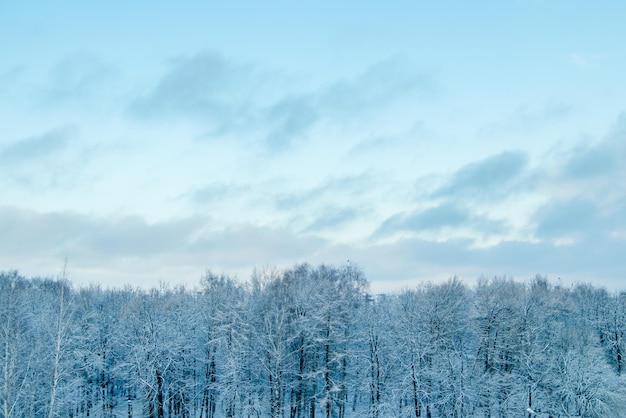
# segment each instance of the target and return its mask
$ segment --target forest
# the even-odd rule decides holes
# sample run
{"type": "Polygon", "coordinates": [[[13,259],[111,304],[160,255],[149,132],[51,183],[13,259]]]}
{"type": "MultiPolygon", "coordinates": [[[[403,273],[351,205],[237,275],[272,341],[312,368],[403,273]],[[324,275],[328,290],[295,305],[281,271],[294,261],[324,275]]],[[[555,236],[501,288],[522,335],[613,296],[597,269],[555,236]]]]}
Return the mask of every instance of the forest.
{"type": "Polygon", "coordinates": [[[294,418],[405,417],[626,417],[625,369],[626,293],[614,293],[585,283],[562,288],[541,276],[520,280],[498,277],[480,279],[471,287],[454,277],[443,283],[421,283],[412,288],[390,294],[370,295],[364,273],[354,263],[338,266],[301,264],[285,270],[268,268],[254,272],[246,283],[208,270],[194,289],[161,284],[155,289],[75,287],[65,278],[27,278],[14,271],[0,273],[0,417],[192,417],[196,418],[251,417],[294,418]]]}

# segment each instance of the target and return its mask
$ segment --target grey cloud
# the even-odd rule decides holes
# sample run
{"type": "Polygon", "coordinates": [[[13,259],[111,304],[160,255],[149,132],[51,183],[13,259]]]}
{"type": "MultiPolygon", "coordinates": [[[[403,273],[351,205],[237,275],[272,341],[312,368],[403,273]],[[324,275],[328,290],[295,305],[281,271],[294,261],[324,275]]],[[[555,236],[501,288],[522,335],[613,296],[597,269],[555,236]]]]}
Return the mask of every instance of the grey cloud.
{"type": "Polygon", "coordinates": [[[410,70],[406,64],[398,60],[390,59],[373,64],[357,77],[351,80],[344,80],[336,82],[320,92],[319,97],[320,107],[333,113],[335,117],[342,118],[350,117],[355,114],[361,117],[369,111],[375,109],[379,111],[394,101],[409,96],[413,98],[417,97],[423,100],[429,100],[437,96],[439,88],[433,74],[429,72],[417,72],[410,70]]]}
{"type": "Polygon", "coordinates": [[[282,262],[291,262],[307,260],[325,248],[329,244],[326,240],[312,235],[298,236],[285,229],[253,226],[254,225],[236,225],[228,228],[216,234],[199,241],[195,247],[196,251],[200,251],[207,256],[207,262],[217,263],[231,267],[249,266],[271,264],[282,262]]]}
{"type": "Polygon", "coordinates": [[[398,138],[392,137],[388,137],[379,136],[367,139],[362,141],[358,143],[350,150],[349,155],[354,156],[371,156],[373,153],[378,159],[377,152],[378,152],[398,142],[398,138]]]}
{"type": "Polygon", "coordinates": [[[357,196],[362,194],[374,185],[375,181],[369,173],[364,173],[356,176],[348,176],[332,179],[317,187],[301,192],[278,195],[275,199],[275,205],[278,209],[289,210],[300,207],[306,204],[322,201],[330,196],[334,194],[339,194],[344,197],[347,196],[357,196]]]}
{"type": "Polygon", "coordinates": [[[110,82],[114,80],[116,76],[116,71],[113,66],[105,63],[96,57],[87,53],[81,52],[66,57],[58,63],[51,69],[45,85],[39,90],[39,97],[42,104],[58,106],[60,103],[75,100],[80,100],[83,105],[85,100],[92,98],[96,93],[103,92],[102,88],[110,82]]]}
{"type": "Polygon", "coordinates": [[[484,271],[507,270],[513,274],[517,272],[527,272],[550,273],[562,275],[568,275],[573,278],[585,276],[602,279],[606,276],[614,279],[621,276],[625,265],[617,260],[621,258],[615,256],[626,248],[626,241],[607,238],[602,240],[595,239],[582,241],[573,245],[554,245],[545,241],[534,243],[518,241],[505,241],[493,247],[470,251],[476,258],[476,263],[480,265],[484,271]]]}
{"type": "Polygon", "coordinates": [[[290,94],[278,101],[265,112],[263,123],[268,123],[271,128],[266,140],[271,150],[281,150],[306,137],[307,132],[318,123],[325,121],[332,121],[341,124],[356,122],[369,121],[371,117],[384,112],[395,103],[405,98],[428,100],[436,97],[438,88],[434,77],[428,72],[417,72],[410,70],[406,64],[397,60],[387,60],[373,64],[354,78],[337,81],[311,92],[297,95],[290,94]]]}
{"type": "Polygon", "coordinates": [[[499,136],[505,134],[519,132],[529,134],[553,123],[564,119],[572,114],[572,107],[567,104],[559,102],[549,102],[539,106],[521,106],[516,109],[508,119],[482,128],[482,132],[490,135],[499,136]]]}
{"type": "Polygon", "coordinates": [[[327,209],[309,225],[305,228],[305,232],[312,232],[321,231],[339,228],[357,219],[360,215],[364,214],[362,209],[346,207],[348,208],[329,208],[327,209]]]}
{"type": "Polygon", "coordinates": [[[267,113],[267,118],[272,127],[267,137],[267,140],[270,150],[282,150],[287,148],[295,141],[303,137],[308,129],[314,125],[319,119],[318,110],[310,101],[305,98],[289,98],[280,101],[271,107],[267,113]]]}
{"type": "Polygon", "coordinates": [[[554,149],[550,152],[558,159],[553,176],[556,181],[574,182],[592,180],[598,182],[611,182],[623,176],[626,171],[626,114],[621,114],[609,134],[600,140],[591,142],[587,138],[587,143],[583,143],[569,149],[554,149]]]}
{"type": "Polygon", "coordinates": [[[308,132],[319,123],[330,120],[342,124],[364,119],[385,111],[395,102],[408,97],[431,98],[436,96],[436,82],[430,73],[412,71],[406,64],[396,60],[388,60],[374,64],[355,77],[324,85],[310,91],[289,86],[276,72],[263,72],[252,66],[235,62],[215,53],[204,52],[194,56],[177,60],[153,88],[134,100],[128,108],[130,114],[140,118],[184,118],[193,120],[210,129],[205,137],[216,137],[228,134],[237,134],[241,140],[247,140],[251,137],[260,138],[270,152],[287,150],[307,137],[308,132]],[[271,95],[266,90],[268,86],[272,86],[271,95]]]}
{"type": "Polygon", "coordinates": [[[204,52],[188,58],[176,59],[171,69],[157,84],[154,89],[139,97],[131,103],[129,110],[132,115],[151,118],[156,117],[177,117],[190,118],[211,124],[218,131],[237,123],[238,113],[247,113],[247,95],[253,87],[253,69],[245,65],[235,64],[220,55],[208,52],[204,52]]]}
{"type": "Polygon", "coordinates": [[[157,255],[163,253],[183,251],[193,245],[194,237],[203,226],[206,221],[200,218],[191,218],[161,222],[149,224],[140,217],[133,216],[114,221],[102,221],[98,224],[93,225],[94,229],[91,235],[84,237],[84,244],[95,253],[111,255],[111,256],[128,257],[157,255]]]}
{"type": "Polygon", "coordinates": [[[82,170],[87,162],[93,155],[90,147],[80,143],[78,139],[78,130],[73,127],[64,127],[47,131],[40,135],[22,139],[0,149],[0,183],[7,182],[6,186],[15,185],[26,190],[39,192],[54,189],[65,189],[73,187],[81,175],[82,170]]]}
{"type": "Polygon", "coordinates": [[[571,245],[555,245],[545,240],[538,242],[504,241],[488,248],[475,248],[471,240],[459,239],[437,242],[414,238],[371,245],[342,244],[336,245],[313,235],[297,235],[285,229],[242,225],[232,226],[211,234],[203,232],[208,220],[204,218],[190,218],[152,223],[136,217],[116,219],[97,218],[69,212],[42,213],[3,206],[0,210],[0,260],[6,268],[27,268],[35,264],[48,268],[47,273],[55,272],[64,256],[69,255],[72,268],[80,273],[83,283],[94,279],[111,280],[120,284],[134,279],[129,270],[144,280],[160,278],[169,281],[180,280],[179,274],[195,281],[206,267],[228,271],[237,270],[249,274],[252,267],[278,263],[287,266],[303,261],[318,262],[344,262],[348,259],[361,265],[372,282],[380,282],[417,278],[435,280],[457,274],[466,279],[473,279],[481,275],[508,275],[518,277],[529,277],[537,272],[572,281],[593,279],[610,283],[616,288],[623,288],[623,273],[626,269],[623,255],[626,251],[626,240],[604,234],[588,235],[571,245]],[[40,260],[52,260],[45,265],[40,260]]]}
{"type": "Polygon", "coordinates": [[[25,66],[21,65],[16,65],[0,73],[0,91],[3,95],[7,95],[16,91],[16,87],[20,82],[23,75],[25,71],[25,66]]]}
{"type": "Polygon", "coordinates": [[[534,217],[537,223],[535,230],[537,236],[543,238],[561,238],[588,232],[598,227],[598,208],[590,202],[582,199],[575,199],[570,201],[560,202],[553,202],[540,208],[536,213],[534,217]]]}
{"type": "Polygon", "coordinates": [[[73,242],[85,226],[84,217],[75,217],[67,213],[47,213],[43,214],[32,211],[22,210],[11,207],[0,207],[0,252],[17,258],[44,252],[51,253],[57,253],[63,250],[64,246],[73,242]]]}
{"type": "Polygon", "coordinates": [[[297,100],[289,102],[294,109],[289,112],[291,116],[295,110],[297,116],[295,128],[288,131],[296,136],[302,136],[306,129],[310,129],[314,124],[320,121],[332,121],[340,124],[370,122],[372,118],[388,110],[395,104],[405,99],[418,100],[431,100],[437,96],[439,88],[433,73],[414,71],[407,64],[396,59],[390,59],[375,63],[355,77],[337,81],[308,94],[301,95],[297,100]]]}
{"type": "Polygon", "coordinates": [[[433,196],[438,197],[476,195],[482,195],[494,193],[499,194],[507,191],[506,189],[516,177],[520,176],[527,164],[528,158],[526,154],[522,152],[517,152],[509,151],[488,157],[480,161],[468,164],[457,171],[446,184],[435,192],[433,196]]]}
{"type": "Polygon", "coordinates": [[[578,179],[595,177],[595,176],[609,173],[614,170],[616,163],[612,150],[605,146],[599,146],[591,149],[587,149],[583,151],[574,154],[563,168],[563,175],[567,178],[578,179]]]}
{"type": "Polygon", "coordinates": [[[14,164],[32,161],[51,156],[66,149],[70,139],[74,133],[74,130],[70,128],[62,128],[51,130],[41,135],[27,138],[16,142],[0,150],[0,160],[5,164],[14,164]]]}
{"type": "Polygon", "coordinates": [[[410,238],[383,244],[361,247],[342,245],[330,248],[322,257],[336,262],[347,259],[358,263],[364,270],[371,281],[379,283],[414,280],[443,280],[453,275],[457,275],[466,280],[473,280],[482,275],[488,276],[503,275],[520,278],[529,277],[537,273],[550,275],[552,279],[559,277],[571,282],[590,281],[601,282],[615,289],[624,289],[623,276],[626,266],[623,255],[626,250],[626,241],[608,238],[601,240],[590,240],[571,245],[555,245],[545,242],[504,241],[494,246],[483,248],[473,247],[472,241],[459,239],[437,242],[422,239],[410,238]]]}
{"type": "Polygon", "coordinates": [[[604,197],[585,195],[590,192],[587,182],[594,181],[594,190],[606,192],[610,190],[612,194],[624,194],[614,185],[625,180],[626,165],[626,117],[621,117],[612,132],[601,141],[565,149],[553,149],[546,156],[550,162],[535,168],[528,167],[529,156],[523,151],[506,151],[466,165],[462,167],[450,176],[444,184],[426,197],[450,199],[460,198],[488,202],[496,198],[505,198],[515,193],[534,191],[546,192],[545,188],[567,188],[572,190],[572,184],[581,184],[578,195],[584,199],[604,197]]]}
{"type": "Polygon", "coordinates": [[[626,145],[624,145],[626,140],[626,135],[615,135],[599,143],[588,146],[577,147],[566,154],[564,163],[560,166],[560,178],[564,180],[577,180],[594,179],[601,176],[611,176],[626,168],[626,145]]]}
{"type": "Polygon", "coordinates": [[[245,194],[251,191],[252,185],[238,184],[214,183],[200,189],[194,191],[191,195],[194,202],[198,204],[214,203],[230,197],[234,197],[245,194]]]}
{"type": "Polygon", "coordinates": [[[600,239],[615,232],[626,232],[626,219],[623,215],[626,211],[626,195],[620,200],[611,203],[593,201],[579,197],[568,200],[558,200],[552,201],[537,210],[533,217],[536,224],[535,233],[538,237],[551,239],[572,238],[577,240],[600,239]]]}
{"type": "MultiPolygon", "coordinates": [[[[80,278],[86,283],[96,278],[115,281],[121,285],[119,277],[129,277],[128,271],[137,271],[141,265],[152,270],[140,272],[141,277],[159,278],[163,272],[192,274],[195,279],[208,267],[219,269],[245,269],[249,275],[255,265],[282,263],[290,264],[310,259],[328,246],[327,241],[312,235],[297,235],[286,229],[246,225],[235,225],[216,232],[207,232],[208,218],[193,217],[150,223],[139,217],[101,218],[70,212],[39,212],[11,207],[0,207],[0,262],[7,268],[28,268],[32,265],[49,266],[48,274],[54,273],[63,257],[68,256],[74,269],[93,275],[80,278]]],[[[177,281],[180,277],[166,277],[164,279],[177,281]]]]}
{"type": "Polygon", "coordinates": [[[419,120],[414,122],[406,129],[400,132],[377,134],[373,136],[366,135],[366,137],[358,142],[347,152],[346,157],[352,159],[357,159],[362,160],[368,164],[376,163],[382,159],[396,158],[396,155],[405,153],[407,149],[414,149],[425,138],[433,136],[433,132],[428,129],[423,121],[419,120]]]}
{"type": "Polygon", "coordinates": [[[21,76],[25,70],[25,65],[14,65],[4,70],[4,71],[0,72],[0,85],[5,84],[15,83],[21,76]]]}
{"type": "Polygon", "coordinates": [[[473,214],[468,210],[451,203],[443,203],[441,205],[423,210],[400,213],[394,215],[385,220],[375,232],[373,238],[390,236],[398,232],[408,232],[431,231],[437,230],[448,227],[453,228],[464,227],[473,228],[479,231],[484,232],[493,233],[502,231],[504,227],[500,222],[487,219],[485,217],[473,214]]]}
{"type": "Polygon", "coordinates": [[[545,106],[538,110],[529,109],[524,107],[520,108],[516,111],[511,124],[519,129],[527,132],[536,130],[537,128],[553,121],[560,120],[572,113],[572,106],[562,103],[548,103],[545,106]]]}
{"type": "Polygon", "coordinates": [[[149,224],[139,217],[127,217],[115,220],[96,218],[70,212],[62,212],[42,213],[3,206],[0,210],[0,228],[1,233],[0,247],[4,253],[20,255],[64,252],[63,251],[93,256],[98,255],[105,257],[154,255],[171,249],[182,250],[193,242],[194,235],[204,224],[203,220],[194,218],[149,224]]]}
{"type": "Polygon", "coordinates": [[[445,204],[443,205],[421,211],[417,211],[408,213],[402,213],[396,214],[385,220],[374,234],[376,236],[387,236],[400,231],[417,231],[436,230],[445,227],[456,227],[468,222],[470,218],[467,211],[451,204],[445,204]]]}

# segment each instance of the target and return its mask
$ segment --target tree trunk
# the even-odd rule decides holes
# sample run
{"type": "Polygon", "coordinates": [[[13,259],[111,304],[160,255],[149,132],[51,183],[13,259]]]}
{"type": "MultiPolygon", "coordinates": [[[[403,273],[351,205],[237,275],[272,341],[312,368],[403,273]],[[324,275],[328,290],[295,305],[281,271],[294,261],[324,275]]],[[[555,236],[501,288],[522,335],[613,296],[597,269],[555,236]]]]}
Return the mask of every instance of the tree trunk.
{"type": "Polygon", "coordinates": [[[48,413],[48,418],[53,418],[55,415],[55,408],[56,398],[60,377],[60,366],[62,345],[65,328],[64,320],[65,312],[65,302],[64,287],[61,283],[60,290],[59,310],[56,325],[56,330],[54,352],[54,356],[53,373],[50,396],[50,401],[48,413]]]}
{"type": "Polygon", "coordinates": [[[413,361],[412,360],[411,369],[412,374],[413,396],[413,404],[415,417],[418,418],[421,416],[421,413],[418,392],[417,383],[417,377],[415,371],[415,366],[413,361]]]}
{"type": "Polygon", "coordinates": [[[157,389],[157,418],[164,418],[164,408],[163,385],[163,377],[158,367],[156,371],[157,389]]]}

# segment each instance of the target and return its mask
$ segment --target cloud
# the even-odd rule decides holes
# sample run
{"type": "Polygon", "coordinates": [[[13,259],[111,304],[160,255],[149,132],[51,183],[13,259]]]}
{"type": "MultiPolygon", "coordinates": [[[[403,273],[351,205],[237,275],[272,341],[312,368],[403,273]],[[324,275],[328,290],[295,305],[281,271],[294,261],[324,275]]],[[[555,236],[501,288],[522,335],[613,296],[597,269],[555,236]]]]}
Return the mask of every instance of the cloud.
{"type": "Polygon", "coordinates": [[[0,73],[0,93],[7,95],[14,92],[16,90],[15,88],[21,81],[21,79],[25,71],[25,67],[21,65],[15,65],[0,73]]]}
{"type": "Polygon", "coordinates": [[[535,133],[543,128],[564,120],[571,115],[573,110],[572,106],[561,102],[549,101],[538,106],[531,106],[525,105],[517,107],[509,117],[502,121],[485,126],[481,129],[481,133],[496,137],[500,137],[514,133],[520,133],[526,135],[535,133]]]}
{"type": "Polygon", "coordinates": [[[27,138],[18,141],[0,150],[0,160],[4,164],[21,164],[35,161],[50,157],[66,149],[74,132],[72,128],[66,127],[48,131],[41,135],[27,138]]]}
{"type": "Polygon", "coordinates": [[[568,58],[570,63],[575,66],[581,68],[588,68],[592,66],[597,63],[602,61],[604,57],[600,54],[587,52],[574,51],[569,53],[568,58]]]}
{"type": "Polygon", "coordinates": [[[565,178],[574,179],[589,179],[594,177],[612,172],[616,167],[616,157],[613,150],[605,143],[592,147],[586,147],[585,149],[574,152],[564,165],[562,170],[562,174],[565,178]]]}
{"type": "Polygon", "coordinates": [[[348,259],[360,265],[373,283],[383,288],[385,283],[401,283],[405,286],[414,286],[423,281],[440,281],[454,275],[471,282],[481,276],[506,276],[520,278],[531,277],[537,273],[549,275],[551,279],[562,278],[568,282],[584,282],[592,280],[613,289],[624,289],[623,276],[626,265],[621,255],[626,249],[626,240],[612,239],[583,241],[572,245],[555,245],[549,242],[503,241],[490,247],[475,247],[470,239],[454,239],[436,242],[418,238],[408,238],[367,246],[339,245],[328,249],[321,259],[333,262],[341,262],[348,259]]]}
{"type": "Polygon", "coordinates": [[[191,195],[194,202],[201,205],[205,204],[218,202],[226,198],[244,195],[251,191],[253,188],[251,185],[243,184],[213,183],[209,185],[194,191],[191,195]]]}
{"type": "Polygon", "coordinates": [[[75,127],[63,127],[50,130],[40,135],[24,138],[8,145],[0,149],[0,183],[9,188],[16,185],[21,189],[27,189],[42,192],[57,188],[66,188],[75,185],[80,176],[80,171],[90,157],[87,147],[83,146],[77,141],[78,131],[75,127]]]}
{"type": "MultiPolygon", "coordinates": [[[[605,279],[616,279],[621,276],[625,265],[619,262],[617,255],[626,248],[626,241],[607,238],[602,240],[592,239],[586,240],[570,245],[557,245],[543,241],[536,243],[520,241],[505,241],[495,246],[471,251],[472,255],[476,257],[476,263],[482,266],[485,272],[497,270],[507,270],[512,274],[523,272],[547,273],[568,276],[572,280],[605,279]]],[[[617,281],[614,286],[620,285],[617,281]]]]}
{"type": "Polygon", "coordinates": [[[255,93],[253,70],[251,66],[234,63],[218,54],[210,52],[203,52],[190,57],[179,58],[173,61],[171,69],[160,79],[154,88],[134,100],[129,107],[130,114],[142,118],[190,118],[211,125],[217,131],[224,130],[237,124],[237,119],[248,117],[247,100],[255,93]]]}
{"type": "Polygon", "coordinates": [[[528,162],[528,157],[525,153],[518,151],[509,151],[488,157],[480,161],[468,164],[457,171],[452,176],[446,184],[434,192],[433,197],[445,197],[466,196],[483,197],[491,195],[498,195],[507,191],[507,187],[517,178],[521,175],[528,162]]]}
{"type": "Polygon", "coordinates": [[[598,209],[592,202],[580,198],[567,201],[554,201],[542,207],[535,213],[534,218],[537,224],[535,229],[535,233],[537,237],[554,239],[563,238],[572,238],[592,232],[599,226],[598,209]]]}
{"type": "Polygon", "coordinates": [[[266,117],[271,127],[267,139],[268,147],[272,150],[280,151],[290,147],[296,141],[306,135],[307,130],[311,128],[319,119],[319,112],[312,102],[306,98],[300,97],[298,98],[286,98],[275,104],[267,111],[266,117]]]}
{"type": "Polygon", "coordinates": [[[129,114],[142,119],[185,119],[193,121],[208,129],[207,139],[230,135],[241,141],[260,141],[269,152],[280,152],[291,148],[307,139],[311,130],[320,125],[327,122],[337,126],[347,126],[356,122],[371,123],[372,118],[393,110],[393,105],[407,98],[429,100],[437,95],[437,85],[431,73],[413,71],[404,63],[398,60],[388,60],[375,63],[355,76],[328,82],[313,88],[284,81],[289,78],[274,71],[265,71],[253,65],[240,63],[213,52],[203,52],[193,56],[176,59],[167,73],[148,92],[134,99],[128,108],[129,114]]]}
{"type": "Polygon", "coordinates": [[[584,57],[584,56],[580,54],[575,52],[571,52],[569,55],[569,62],[573,64],[580,67],[586,67],[588,64],[588,59],[584,57]]]}
{"type": "Polygon", "coordinates": [[[354,176],[347,176],[331,179],[319,186],[305,191],[301,191],[294,193],[279,194],[275,199],[275,205],[277,209],[284,210],[291,210],[302,207],[306,205],[313,205],[317,203],[322,203],[329,199],[340,196],[344,199],[347,198],[363,196],[375,183],[375,179],[368,173],[364,173],[354,176]]]}
{"type": "Polygon", "coordinates": [[[62,244],[69,241],[81,231],[83,222],[82,218],[77,219],[62,213],[52,213],[42,214],[29,210],[22,210],[12,207],[1,207],[0,212],[0,251],[6,256],[19,258],[39,255],[41,251],[50,251],[56,253],[62,248],[62,244]]]}
{"type": "Polygon", "coordinates": [[[552,200],[537,210],[534,215],[534,220],[536,224],[535,233],[537,237],[552,240],[566,239],[578,241],[596,239],[601,239],[612,234],[626,232],[626,220],[623,215],[626,210],[626,196],[622,196],[621,200],[609,204],[590,200],[580,197],[576,197],[569,200],[552,200]]]}
{"type": "MultiPolygon", "coordinates": [[[[6,268],[23,267],[25,274],[52,274],[57,271],[65,256],[69,257],[71,270],[80,283],[98,281],[103,284],[154,286],[159,279],[174,283],[195,283],[206,267],[247,278],[254,266],[273,265],[288,267],[299,262],[341,263],[349,259],[363,267],[370,280],[380,284],[397,281],[413,285],[416,280],[439,280],[457,274],[467,281],[483,275],[505,275],[528,278],[537,272],[572,281],[593,279],[615,288],[624,287],[619,280],[626,268],[622,255],[626,249],[626,239],[605,233],[580,235],[580,239],[568,245],[559,245],[548,238],[571,229],[571,224],[594,210],[581,201],[577,214],[559,224],[547,209],[538,213],[544,214],[542,228],[545,239],[535,242],[508,240],[486,247],[475,247],[473,239],[450,239],[437,242],[417,237],[399,239],[389,242],[336,244],[311,234],[297,234],[287,229],[246,224],[232,225],[216,231],[207,217],[191,217],[150,223],[139,217],[105,218],[70,212],[40,212],[12,207],[0,207],[0,263],[6,268]]],[[[438,225],[457,225],[464,216],[472,222],[473,217],[460,209],[444,208],[438,213],[433,208],[406,219],[417,224],[429,220],[438,225]]],[[[325,226],[322,221],[316,227],[319,231],[335,222],[340,225],[352,216],[351,208],[338,208],[328,211],[330,222],[325,226]]],[[[597,217],[607,232],[614,221],[597,217]]],[[[583,230],[593,228],[597,223],[591,223],[578,228],[583,230]]],[[[609,216],[616,217],[623,212],[623,207],[609,216]]],[[[569,210],[575,206],[575,202],[562,207],[569,210]]]]}
{"type": "Polygon", "coordinates": [[[332,207],[322,211],[324,212],[305,228],[304,232],[317,232],[329,230],[335,230],[358,219],[362,215],[364,211],[363,209],[348,207],[332,207]]]}
{"type": "Polygon", "coordinates": [[[563,161],[558,167],[559,180],[572,181],[578,181],[589,180],[598,181],[602,177],[610,179],[614,179],[621,176],[626,170],[626,117],[622,115],[610,134],[601,141],[590,144],[586,143],[573,148],[561,154],[563,161]]]}
{"type": "Polygon", "coordinates": [[[425,71],[421,72],[412,70],[406,63],[396,59],[389,59],[374,63],[353,77],[335,81],[308,92],[290,93],[270,106],[261,122],[271,127],[266,139],[271,150],[282,150],[307,137],[307,133],[314,127],[323,123],[330,123],[336,126],[348,126],[353,130],[355,122],[360,125],[369,124],[378,117],[394,110],[394,106],[404,100],[430,101],[437,96],[439,88],[433,74],[425,71]]]}
{"type": "Polygon", "coordinates": [[[5,268],[20,267],[34,272],[26,274],[53,274],[65,256],[69,257],[72,267],[80,276],[81,282],[99,281],[105,283],[140,285],[154,285],[154,278],[160,278],[174,283],[197,278],[208,267],[220,270],[251,273],[254,266],[278,263],[288,265],[309,259],[327,247],[328,241],[311,235],[298,235],[286,229],[249,225],[234,225],[218,230],[213,229],[209,218],[196,216],[150,223],[137,216],[129,216],[118,218],[105,218],[70,212],[41,212],[10,207],[0,207],[0,264],[5,268]],[[166,272],[172,276],[162,276],[166,272]]]}
{"type": "Polygon", "coordinates": [[[199,241],[195,248],[202,251],[206,256],[208,261],[231,267],[241,267],[279,263],[291,263],[297,260],[304,261],[313,257],[328,245],[327,241],[313,235],[298,236],[286,229],[265,227],[250,225],[235,225],[199,241]]]}
{"type": "Polygon", "coordinates": [[[40,103],[49,106],[57,106],[63,103],[76,101],[82,105],[91,100],[102,93],[109,93],[102,88],[116,79],[116,71],[113,66],[102,61],[97,57],[85,52],[81,52],[67,56],[56,64],[50,71],[44,86],[38,92],[40,103]]]}
{"type": "Polygon", "coordinates": [[[554,148],[548,154],[544,165],[534,178],[535,182],[531,187],[536,191],[554,199],[550,204],[557,202],[590,202],[595,208],[596,214],[604,214],[613,212],[614,205],[619,205],[626,200],[626,190],[622,185],[626,184],[626,119],[622,116],[608,135],[598,141],[590,141],[566,148],[554,148]]]}
{"type": "Polygon", "coordinates": [[[398,232],[409,231],[414,232],[432,230],[437,230],[446,227],[458,227],[469,222],[470,218],[468,211],[452,204],[445,204],[435,207],[406,213],[406,212],[396,214],[386,219],[376,231],[374,236],[388,236],[398,232]]]}
{"type": "Polygon", "coordinates": [[[399,232],[405,232],[416,233],[428,231],[438,231],[445,228],[452,229],[466,228],[475,230],[476,232],[490,234],[502,232],[504,228],[502,222],[492,220],[473,213],[469,210],[452,203],[447,202],[431,208],[409,212],[398,213],[386,219],[378,228],[371,237],[376,238],[387,237],[399,232]]]}
{"type": "Polygon", "coordinates": [[[527,133],[533,132],[542,127],[550,123],[566,118],[572,111],[572,107],[568,104],[556,102],[550,102],[537,109],[526,107],[520,107],[515,111],[508,124],[509,130],[515,130],[527,133]]]}
{"type": "Polygon", "coordinates": [[[195,236],[205,224],[207,220],[197,217],[165,221],[150,224],[138,216],[131,216],[116,220],[102,220],[98,223],[91,222],[88,231],[92,233],[82,239],[83,244],[97,254],[120,257],[130,257],[153,256],[174,251],[184,251],[193,245],[195,236]]]}
{"type": "Polygon", "coordinates": [[[1,207],[0,212],[0,228],[3,232],[0,247],[4,253],[19,256],[53,254],[65,251],[92,257],[131,257],[149,255],[157,255],[167,249],[178,248],[182,251],[192,240],[193,236],[204,223],[201,219],[194,218],[149,224],[139,217],[126,217],[119,219],[109,219],[97,218],[71,212],[58,212],[42,213],[30,210],[24,210],[13,207],[1,207]]]}
{"type": "Polygon", "coordinates": [[[432,100],[438,96],[440,88],[433,73],[429,71],[415,71],[402,61],[397,59],[388,59],[374,63],[353,79],[341,80],[331,84],[318,93],[320,107],[334,118],[341,119],[357,117],[359,119],[370,116],[371,112],[379,112],[387,108],[396,101],[408,98],[426,101],[432,100]]]}

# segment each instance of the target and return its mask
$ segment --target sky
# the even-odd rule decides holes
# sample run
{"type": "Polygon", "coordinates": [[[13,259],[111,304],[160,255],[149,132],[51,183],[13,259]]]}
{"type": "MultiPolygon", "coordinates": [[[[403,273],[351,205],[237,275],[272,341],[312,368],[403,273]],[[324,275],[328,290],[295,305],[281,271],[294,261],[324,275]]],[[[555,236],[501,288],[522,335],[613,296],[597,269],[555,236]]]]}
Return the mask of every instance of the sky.
{"type": "Polygon", "coordinates": [[[247,280],[255,269],[290,267],[297,263],[358,264],[377,293],[458,277],[470,284],[480,277],[506,276],[525,281],[538,273],[564,285],[585,282],[615,290],[626,289],[626,67],[626,3],[619,1],[356,1],[173,2],[140,0],[95,2],[40,1],[36,8],[24,2],[2,1],[0,9],[0,270],[16,270],[27,276],[57,276],[67,259],[68,276],[78,285],[154,287],[160,283],[196,285],[207,269],[247,280]]]}

